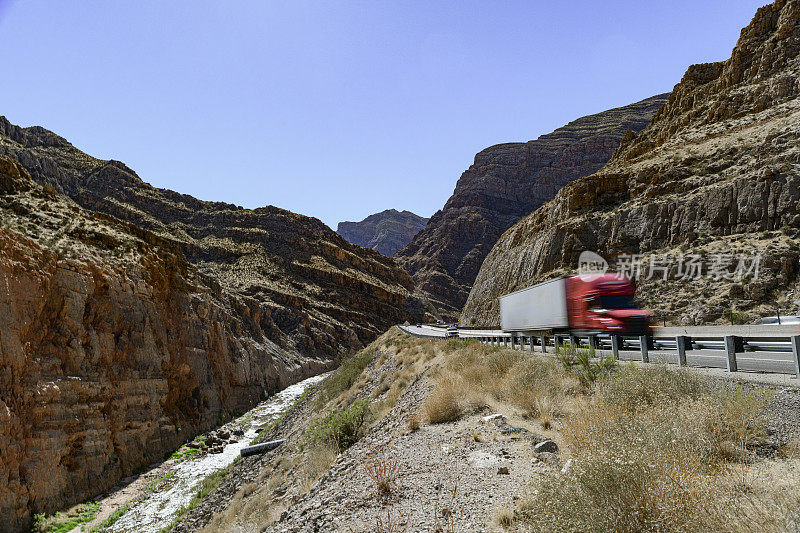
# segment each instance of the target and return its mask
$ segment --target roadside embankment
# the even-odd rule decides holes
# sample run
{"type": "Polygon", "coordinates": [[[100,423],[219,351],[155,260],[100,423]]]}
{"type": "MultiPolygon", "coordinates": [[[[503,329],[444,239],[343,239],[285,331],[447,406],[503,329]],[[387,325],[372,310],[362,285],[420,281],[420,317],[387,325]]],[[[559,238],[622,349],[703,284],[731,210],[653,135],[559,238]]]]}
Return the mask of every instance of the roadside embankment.
{"type": "Polygon", "coordinates": [[[690,370],[625,364],[579,351],[551,358],[459,340],[413,339],[394,328],[353,356],[261,438],[287,438],[285,445],[260,457],[240,459],[214,489],[174,530],[239,531],[611,531],[783,531],[796,529],[800,519],[800,451],[796,442],[800,420],[800,392],[707,378],[690,370]]]}

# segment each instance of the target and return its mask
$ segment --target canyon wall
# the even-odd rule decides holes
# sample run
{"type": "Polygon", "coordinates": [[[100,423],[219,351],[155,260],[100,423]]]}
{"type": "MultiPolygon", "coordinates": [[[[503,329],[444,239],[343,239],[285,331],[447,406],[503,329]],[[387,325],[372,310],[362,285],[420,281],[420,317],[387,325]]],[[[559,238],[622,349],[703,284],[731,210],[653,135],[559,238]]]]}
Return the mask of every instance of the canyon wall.
{"type": "Polygon", "coordinates": [[[21,128],[0,119],[0,177],[0,513],[0,531],[25,529],[34,513],[51,513],[99,494],[141,466],[160,460],[177,446],[258,402],[267,394],[332,366],[339,357],[366,344],[395,323],[423,320],[427,302],[416,294],[412,279],[388,257],[346,242],[320,221],[270,206],[249,211],[231,204],[208,202],[148,185],[123,163],[94,159],[43,127],[21,128]]]}
{"type": "Polygon", "coordinates": [[[419,232],[410,244],[395,254],[395,258],[413,277],[419,287],[446,318],[457,317],[464,304],[484,259],[502,233],[512,225],[552,198],[560,188],[575,179],[596,172],[606,163],[628,130],[638,131],[646,126],[658,108],[666,101],[667,95],[658,95],[633,104],[577,119],[551,133],[525,143],[507,143],[490,147],[477,154],[473,163],[458,180],[453,194],[442,209],[433,215],[425,228],[419,232]]]}
{"type": "MultiPolygon", "coordinates": [[[[711,261],[716,257],[761,257],[758,278],[739,279],[704,275],[698,279],[679,279],[679,264],[673,261],[665,281],[660,273],[651,279],[640,278],[639,292],[644,304],[674,322],[688,324],[724,321],[734,308],[746,322],[767,314],[799,308],[798,261],[800,254],[800,32],[800,2],[780,0],[759,9],[749,26],[745,27],[728,61],[691,66],[647,128],[637,135],[629,133],[606,167],[563,188],[552,200],[505,232],[483,263],[460,319],[471,326],[499,324],[497,296],[558,275],[574,272],[581,251],[592,250],[612,261],[622,255],[638,255],[645,265],[665,256],[675,258],[697,255],[711,261]]],[[[734,272],[736,263],[726,266],[734,272]]]]}

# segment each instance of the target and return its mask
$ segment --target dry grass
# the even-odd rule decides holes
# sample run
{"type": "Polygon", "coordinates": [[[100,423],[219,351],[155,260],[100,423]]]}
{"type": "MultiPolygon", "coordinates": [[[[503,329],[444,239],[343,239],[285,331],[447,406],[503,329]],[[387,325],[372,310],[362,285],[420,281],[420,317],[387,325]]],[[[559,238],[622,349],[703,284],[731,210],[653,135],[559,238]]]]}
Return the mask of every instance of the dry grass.
{"type": "Polygon", "coordinates": [[[335,446],[322,444],[314,446],[307,450],[301,463],[301,469],[303,492],[307,492],[320,477],[328,471],[338,456],[338,450],[335,446]]]}
{"type": "Polygon", "coordinates": [[[748,483],[745,471],[764,435],[764,409],[772,396],[762,390],[738,388],[723,391],[715,390],[699,378],[686,372],[662,368],[627,367],[599,384],[594,395],[576,412],[564,418],[561,433],[565,443],[575,456],[576,462],[565,475],[551,477],[539,486],[537,494],[520,507],[520,529],[534,531],[746,531],[743,509],[749,509],[747,523],[763,524],[762,531],[780,531],[794,524],[800,510],[800,502],[796,501],[777,515],[769,500],[781,495],[771,494],[761,502],[748,483]]]}
{"type": "Polygon", "coordinates": [[[372,450],[368,455],[364,464],[364,470],[367,475],[374,483],[376,496],[380,501],[386,501],[391,495],[398,474],[399,466],[397,460],[387,455],[384,449],[380,449],[372,450]]]}
{"type": "Polygon", "coordinates": [[[504,530],[509,530],[513,525],[515,520],[513,507],[505,505],[497,509],[494,514],[493,520],[498,526],[504,530]]]}
{"type": "Polygon", "coordinates": [[[409,430],[413,432],[419,430],[421,423],[421,418],[419,412],[414,412],[406,418],[406,423],[409,430]]]}
{"type": "Polygon", "coordinates": [[[402,519],[399,517],[393,517],[390,510],[387,509],[385,518],[380,514],[375,517],[375,524],[374,529],[375,533],[401,533],[407,530],[407,526],[401,526],[402,519]]]}
{"type": "Polygon", "coordinates": [[[460,385],[459,380],[454,376],[445,375],[438,380],[436,385],[431,393],[424,402],[423,407],[426,417],[429,423],[434,424],[454,421],[460,418],[464,412],[462,404],[462,398],[463,390],[460,385]]]}
{"type": "Polygon", "coordinates": [[[483,345],[472,341],[452,340],[444,345],[445,352],[449,350],[446,362],[437,377],[436,386],[423,404],[429,423],[450,422],[484,405],[494,402],[506,403],[518,409],[523,416],[538,420],[547,429],[554,421],[565,414],[567,399],[586,392],[575,374],[565,369],[555,360],[536,357],[520,352],[483,345]]]}

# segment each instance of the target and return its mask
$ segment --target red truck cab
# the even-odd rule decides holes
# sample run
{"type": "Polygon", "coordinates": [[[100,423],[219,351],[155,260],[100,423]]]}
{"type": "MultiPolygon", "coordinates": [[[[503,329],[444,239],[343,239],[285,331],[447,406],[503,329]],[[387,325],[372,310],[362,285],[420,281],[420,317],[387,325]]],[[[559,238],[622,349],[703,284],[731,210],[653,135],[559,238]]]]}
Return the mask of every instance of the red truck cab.
{"type": "Polygon", "coordinates": [[[567,311],[571,330],[578,332],[600,332],[636,335],[644,335],[650,332],[651,312],[637,308],[634,302],[635,284],[625,276],[617,274],[589,274],[567,278],[566,285],[567,311]]]}

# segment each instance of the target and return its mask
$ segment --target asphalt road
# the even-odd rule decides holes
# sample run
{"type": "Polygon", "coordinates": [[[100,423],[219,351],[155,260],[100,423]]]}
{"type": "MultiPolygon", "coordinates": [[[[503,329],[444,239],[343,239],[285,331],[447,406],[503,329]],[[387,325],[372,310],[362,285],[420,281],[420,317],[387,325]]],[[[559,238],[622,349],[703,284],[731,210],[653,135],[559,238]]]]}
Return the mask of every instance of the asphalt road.
{"type": "MultiPolygon", "coordinates": [[[[786,351],[759,351],[757,352],[746,352],[737,354],[738,372],[750,372],[794,374],[793,353],[786,351]]],[[[691,367],[719,368],[726,369],[728,364],[725,350],[707,349],[686,351],[687,365],[691,367]]],[[[446,337],[446,329],[433,326],[423,325],[421,327],[411,326],[400,326],[405,332],[416,336],[442,338],[446,337]]],[[[650,362],[662,362],[674,364],[678,364],[678,355],[676,351],[658,349],[648,351],[650,362]]],[[[620,360],[633,361],[641,361],[641,355],[639,349],[626,349],[618,351],[620,360]]],[[[548,352],[551,356],[554,348],[548,345],[548,352]]],[[[540,346],[534,346],[534,352],[540,352],[540,346]]],[[[606,353],[611,351],[607,348],[602,348],[606,353]]],[[[525,345],[525,349],[530,351],[530,346],[525,345]]]]}

